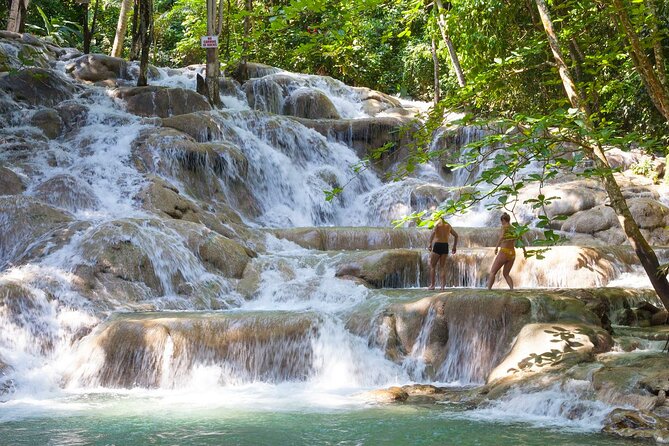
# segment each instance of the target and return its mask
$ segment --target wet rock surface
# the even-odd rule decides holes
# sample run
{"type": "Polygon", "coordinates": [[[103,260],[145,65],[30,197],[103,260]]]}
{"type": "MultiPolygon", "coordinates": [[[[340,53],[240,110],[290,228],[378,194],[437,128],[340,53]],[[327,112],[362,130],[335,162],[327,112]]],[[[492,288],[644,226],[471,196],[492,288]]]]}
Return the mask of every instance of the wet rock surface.
{"type": "Polygon", "coordinates": [[[0,89],[7,91],[16,101],[23,102],[34,106],[39,105],[50,107],[57,105],[62,102],[72,98],[77,89],[75,85],[67,81],[56,72],[48,69],[38,68],[26,68],[17,72],[11,72],[0,79],[0,89]]]}
{"type": "Polygon", "coordinates": [[[121,88],[115,91],[115,96],[122,99],[126,100],[128,111],[136,115],[149,117],[154,116],[164,118],[192,113],[200,111],[210,111],[211,107],[207,100],[201,95],[191,90],[180,88],[170,88],[150,86],[144,87],[133,87],[121,88]]]}

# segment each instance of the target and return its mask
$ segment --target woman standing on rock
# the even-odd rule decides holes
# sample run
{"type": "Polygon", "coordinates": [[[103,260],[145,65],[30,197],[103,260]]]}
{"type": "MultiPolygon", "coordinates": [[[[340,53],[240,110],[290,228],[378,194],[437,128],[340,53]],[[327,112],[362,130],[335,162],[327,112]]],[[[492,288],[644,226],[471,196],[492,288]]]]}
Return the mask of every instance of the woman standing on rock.
{"type": "Polygon", "coordinates": [[[491,289],[495,281],[497,272],[502,268],[503,275],[510,289],[514,289],[513,281],[509,273],[515,261],[516,254],[515,249],[516,238],[512,231],[509,214],[505,212],[501,216],[501,225],[500,236],[496,245],[495,250],[496,255],[491,268],[487,283],[487,288],[491,289]]]}
{"type": "Polygon", "coordinates": [[[445,287],[446,274],[445,265],[446,259],[449,253],[449,247],[448,243],[450,235],[453,235],[454,239],[452,253],[455,254],[457,250],[458,235],[453,229],[451,225],[447,223],[441,216],[437,221],[432,232],[429,240],[427,249],[431,252],[429,260],[430,274],[430,283],[429,290],[435,290],[435,285],[436,267],[438,263],[440,267],[441,287],[442,291],[445,287]]]}

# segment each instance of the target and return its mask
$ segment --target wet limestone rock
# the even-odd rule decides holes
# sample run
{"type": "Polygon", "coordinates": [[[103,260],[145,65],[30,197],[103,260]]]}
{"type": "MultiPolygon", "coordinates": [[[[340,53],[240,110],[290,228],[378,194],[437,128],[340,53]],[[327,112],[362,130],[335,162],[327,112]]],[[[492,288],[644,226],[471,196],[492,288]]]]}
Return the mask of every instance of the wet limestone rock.
{"type": "Polygon", "coordinates": [[[66,64],[65,71],[79,81],[96,82],[120,79],[131,80],[133,79],[129,64],[125,59],[99,54],[86,54],[66,64]]]}
{"type": "Polygon", "coordinates": [[[513,373],[522,372],[535,372],[543,370],[548,366],[557,365],[566,359],[568,355],[581,354],[590,354],[608,350],[614,344],[608,333],[599,327],[581,324],[557,323],[537,323],[525,325],[518,334],[511,350],[499,364],[492,370],[487,379],[489,383],[506,377],[513,373]]]}
{"type": "Polygon", "coordinates": [[[196,112],[194,113],[182,114],[162,119],[162,126],[175,129],[187,134],[199,142],[208,142],[214,139],[218,139],[223,135],[219,125],[208,112],[196,112]]]}
{"type": "MultiPolygon", "coordinates": [[[[134,283],[140,288],[148,288],[148,292],[142,297],[147,297],[151,294],[162,295],[166,290],[145,247],[140,246],[138,240],[133,240],[134,235],[141,231],[141,221],[114,221],[97,228],[85,241],[83,245],[87,264],[93,265],[93,276],[87,279],[96,279],[111,291],[127,298],[128,294],[117,293],[123,288],[118,286],[114,282],[121,281],[134,283]]],[[[172,271],[171,281],[176,284],[179,279],[177,271],[172,271]]],[[[89,288],[95,288],[96,284],[89,284],[89,288]]]]}
{"type": "Polygon", "coordinates": [[[247,62],[245,63],[238,63],[231,66],[227,69],[225,74],[231,77],[241,84],[244,84],[248,79],[258,78],[282,72],[280,68],[273,67],[265,64],[253,62],[247,62]]]}
{"type": "Polygon", "coordinates": [[[95,210],[99,208],[100,203],[92,188],[88,184],[84,183],[69,175],[64,174],[55,176],[37,186],[35,193],[35,197],[48,204],[74,212],[81,210],[95,210]]]}
{"type": "Polygon", "coordinates": [[[163,118],[191,113],[201,111],[208,111],[212,109],[205,97],[194,91],[181,88],[170,88],[151,86],[144,87],[134,87],[120,88],[114,91],[114,96],[126,100],[127,104],[127,110],[131,113],[141,116],[157,116],[163,118]]]}
{"type": "Polygon", "coordinates": [[[21,195],[26,188],[20,176],[15,173],[11,170],[7,168],[0,165],[0,195],[21,195]]]}
{"type": "Polygon", "coordinates": [[[71,214],[55,208],[35,199],[17,195],[0,196],[0,219],[3,229],[0,233],[0,266],[19,261],[21,256],[27,247],[41,240],[46,243],[50,240],[55,242],[60,232],[66,231],[72,220],[71,214]]]}
{"type": "Polygon", "coordinates": [[[46,108],[38,111],[31,117],[31,125],[40,128],[48,139],[54,139],[61,135],[64,128],[64,124],[58,112],[54,109],[50,108],[46,108]]]}
{"type": "Polygon", "coordinates": [[[569,216],[581,211],[585,211],[591,209],[606,200],[606,193],[602,186],[594,181],[590,180],[579,180],[563,183],[559,183],[544,185],[541,191],[534,187],[530,187],[523,191],[520,197],[521,201],[532,198],[536,198],[539,193],[543,194],[547,197],[560,197],[556,199],[550,199],[551,203],[547,205],[545,211],[547,216],[553,218],[559,215],[569,216]]]}
{"type": "Polygon", "coordinates": [[[51,107],[55,106],[64,101],[72,99],[77,87],[73,84],[63,79],[59,74],[52,70],[32,67],[15,72],[11,72],[4,76],[0,77],[0,89],[7,91],[16,101],[24,102],[34,106],[37,105],[51,107]]]}
{"type": "Polygon", "coordinates": [[[356,261],[339,265],[335,274],[338,277],[345,277],[352,276],[362,279],[371,286],[377,288],[383,288],[390,287],[392,288],[403,287],[415,282],[422,268],[421,254],[415,251],[403,249],[384,251],[364,255],[356,261]]]}
{"type": "Polygon", "coordinates": [[[225,277],[238,279],[242,277],[245,269],[251,258],[256,256],[255,252],[239,243],[206,228],[203,228],[200,224],[184,221],[175,220],[167,222],[167,224],[181,234],[186,240],[189,249],[207,264],[225,277]]]}
{"type": "Polygon", "coordinates": [[[242,375],[265,381],[271,380],[292,381],[302,380],[311,374],[314,353],[310,334],[314,328],[314,315],[307,313],[298,313],[294,315],[258,315],[240,316],[218,313],[202,315],[182,313],[158,313],[151,315],[120,315],[107,321],[81,344],[66,380],[90,387],[104,386],[118,388],[173,386],[179,382],[180,377],[191,376],[193,369],[201,364],[227,364],[242,375]],[[170,364],[170,373],[164,373],[163,364],[170,364]],[[168,342],[175,347],[167,353],[166,346],[168,342]],[[90,360],[101,357],[103,361],[90,360]]]}
{"type": "Polygon", "coordinates": [[[87,106],[73,101],[67,101],[54,107],[58,113],[62,122],[63,127],[62,132],[69,132],[77,129],[86,123],[89,110],[87,106]]]}
{"type": "Polygon", "coordinates": [[[354,148],[360,157],[367,157],[376,149],[388,144],[389,148],[375,166],[383,170],[388,168],[405,153],[405,149],[413,134],[414,124],[412,118],[382,117],[374,117],[370,118],[329,120],[324,119],[318,120],[296,119],[305,126],[318,132],[329,139],[349,145],[354,148]],[[405,128],[406,132],[400,132],[400,128],[405,128]]]}
{"type": "Polygon", "coordinates": [[[640,228],[649,229],[653,229],[662,226],[669,225],[669,208],[656,200],[651,198],[636,198],[628,200],[628,202],[630,211],[640,228]]]}
{"type": "Polygon", "coordinates": [[[597,360],[604,365],[592,373],[591,380],[598,399],[613,406],[633,407],[639,410],[651,410],[664,404],[666,395],[666,390],[669,384],[669,368],[667,368],[667,358],[665,353],[652,351],[635,353],[630,355],[600,355],[597,360]]]}
{"type": "Polygon", "coordinates": [[[58,49],[50,45],[46,45],[41,41],[28,33],[20,34],[3,31],[3,33],[0,37],[0,72],[8,72],[14,70],[21,70],[27,65],[43,68],[49,68],[50,64],[57,56],[58,49]]]}
{"type": "Polygon", "coordinates": [[[653,440],[659,444],[665,444],[669,443],[669,421],[647,410],[638,410],[638,411],[618,408],[612,411],[606,418],[602,432],[626,438],[653,440]]]}
{"type": "Polygon", "coordinates": [[[286,100],[284,105],[283,114],[309,119],[339,119],[340,116],[334,105],[325,93],[318,90],[307,88],[298,88],[291,93],[286,100]]]}
{"type": "Polygon", "coordinates": [[[574,232],[592,234],[597,232],[606,230],[613,227],[619,227],[619,223],[614,210],[608,206],[600,205],[588,210],[576,212],[566,220],[562,225],[561,230],[567,232],[574,232]]]}
{"type": "Polygon", "coordinates": [[[408,399],[409,395],[402,387],[394,386],[386,389],[380,389],[371,391],[366,394],[369,398],[378,403],[386,403],[403,402],[408,399]]]}
{"type": "Polygon", "coordinates": [[[443,186],[436,184],[423,184],[412,190],[410,198],[411,207],[414,209],[436,209],[437,206],[449,198],[453,197],[454,194],[450,187],[443,186]]]}

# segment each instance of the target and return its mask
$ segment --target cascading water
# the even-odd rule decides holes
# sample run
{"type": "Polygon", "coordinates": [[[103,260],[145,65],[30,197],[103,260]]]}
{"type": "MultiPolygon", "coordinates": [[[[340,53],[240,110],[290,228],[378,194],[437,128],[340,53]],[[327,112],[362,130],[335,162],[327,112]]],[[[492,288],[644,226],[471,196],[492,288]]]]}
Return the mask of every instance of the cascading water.
{"type": "MultiPolygon", "coordinates": [[[[74,126],[50,141],[35,127],[27,124],[42,108],[18,107],[0,130],[0,160],[23,182],[23,194],[0,197],[0,268],[0,422],[29,419],[54,410],[69,414],[128,411],[120,400],[128,399],[140,409],[154,402],[165,410],[175,404],[269,411],[296,408],[305,412],[336,409],[360,410],[368,404],[365,391],[419,381],[466,385],[481,384],[510,347],[511,322],[505,308],[466,298],[440,308],[431,305],[420,319],[408,349],[387,354],[392,335],[401,338],[402,323],[393,332],[385,325],[387,306],[406,300],[385,290],[372,291],[360,282],[339,277],[339,266],[348,262],[364,270],[364,250],[377,250],[384,244],[423,251],[379,280],[380,287],[418,287],[425,281],[424,248],[427,234],[407,233],[402,237],[375,232],[361,237],[358,228],[347,229],[351,234],[322,235],[322,251],[301,247],[269,232],[305,226],[388,226],[389,221],[432,203],[449,197],[449,187],[466,185],[462,177],[444,181],[435,166],[424,166],[417,176],[386,185],[372,168],[354,174],[351,169],[361,161],[356,149],[304,125],[298,118],[276,115],[309,93],[328,97],[337,115],[345,119],[368,118],[358,92],[335,80],[271,70],[262,78],[222,96],[226,108],[197,116],[197,124],[172,121],[172,128],[130,113],[103,86],[83,85],[66,105],[72,109],[74,126]],[[344,186],[343,193],[326,202],[323,191],[344,186]],[[441,330],[444,339],[435,339],[434,330],[441,330]]],[[[481,286],[481,261],[490,245],[471,236],[472,251],[459,254],[448,276],[455,286],[481,286]]],[[[156,85],[194,89],[194,70],[162,71],[156,85]]],[[[475,226],[486,223],[482,212],[460,221],[475,226]]],[[[462,140],[482,137],[474,130],[468,130],[462,140]]],[[[527,287],[552,283],[545,281],[522,283],[527,287]]],[[[607,265],[625,263],[611,255],[607,265]]],[[[596,261],[586,264],[590,268],[606,267],[596,261]]],[[[611,266],[611,277],[622,273],[611,266]]]]}

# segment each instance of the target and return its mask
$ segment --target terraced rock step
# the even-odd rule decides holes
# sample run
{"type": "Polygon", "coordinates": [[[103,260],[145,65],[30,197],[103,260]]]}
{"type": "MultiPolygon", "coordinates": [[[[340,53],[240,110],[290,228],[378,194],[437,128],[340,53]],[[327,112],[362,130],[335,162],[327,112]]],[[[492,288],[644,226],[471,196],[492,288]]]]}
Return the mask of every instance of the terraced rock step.
{"type": "MultiPolygon", "coordinates": [[[[631,248],[626,246],[594,247],[557,246],[543,253],[543,258],[532,257],[524,258],[521,250],[517,250],[517,257],[511,274],[516,287],[534,288],[539,287],[601,287],[640,266],[639,262],[631,248]]],[[[340,277],[348,277],[362,280],[367,285],[378,288],[398,288],[426,286],[429,278],[428,253],[425,249],[389,249],[385,250],[352,252],[339,256],[336,266],[336,275],[340,277]]],[[[446,287],[483,287],[495,256],[493,248],[462,248],[448,258],[446,265],[446,287]]],[[[656,251],[659,257],[664,258],[669,254],[669,249],[660,249],[656,251]]],[[[499,280],[495,286],[507,287],[500,275],[499,280]]]]}
{"type": "MultiPolygon", "coordinates": [[[[261,380],[268,382],[300,381],[318,377],[323,363],[337,351],[365,365],[370,345],[387,359],[383,366],[395,375],[397,366],[414,379],[481,383],[513,375],[510,371],[531,354],[566,348],[568,339],[573,339],[574,353],[586,355],[609,351],[613,345],[608,321],[615,308],[646,305],[656,299],[652,290],[632,290],[613,288],[594,289],[501,291],[460,289],[439,293],[412,292],[413,296],[400,299],[385,298],[383,292],[373,293],[370,300],[342,313],[340,322],[316,312],[264,311],[180,312],[127,313],[114,315],[78,343],[66,380],[69,386],[83,386],[167,388],[184,386],[193,382],[199,370],[208,369],[226,384],[245,383],[261,380]]],[[[363,378],[369,373],[363,366],[359,372],[363,378]]]]}
{"type": "MultiPolygon", "coordinates": [[[[410,248],[423,248],[427,246],[431,230],[419,228],[360,227],[304,227],[302,228],[272,229],[267,231],[277,237],[291,241],[304,248],[328,251],[347,250],[366,250],[410,248]]],[[[463,248],[474,247],[486,247],[495,246],[499,236],[499,228],[487,228],[459,227],[455,229],[459,236],[458,246],[463,248]]],[[[526,242],[528,244],[535,239],[542,238],[542,231],[532,230],[527,233],[526,242]]]]}
{"type": "Polygon", "coordinates": [[[313,350],[312,341],[319,316],[313,313],[254,312],[213,313],[209,312],[120,313],[96,328],[79,346],[76,357],[66,378],[70,386],[99,386],[120,388],[143,387],[173,387],[187,384],[195,367],[204,367],[224,364],[225,379],[231,380],[230,385],[237,382],[303,380],[311,373],[313,350]]]}

